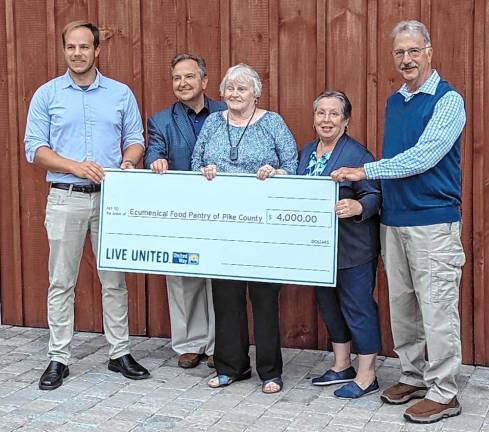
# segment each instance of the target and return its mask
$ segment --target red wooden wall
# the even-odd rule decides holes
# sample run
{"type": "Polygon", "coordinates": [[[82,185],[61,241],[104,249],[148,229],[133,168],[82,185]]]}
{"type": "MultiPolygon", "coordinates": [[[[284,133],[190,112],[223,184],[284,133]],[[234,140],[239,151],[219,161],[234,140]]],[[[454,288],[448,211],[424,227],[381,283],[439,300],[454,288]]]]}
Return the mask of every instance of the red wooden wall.
{"type": "MultiPolygon", "coordinates": [[[[460,306],[462,321],[463,354],[465,363],[489,365],[489,291],[484,284],[489,271],[485,266],[485,255],[489,250],[489,227],[484,217],[489,211],[489,178],[485,163],[489,150],[484,144],[489,136],[489,0],[99,0],[0,0],[0,159],[1,181],[0,240],[0,282],[3,323],[30,326],[46,326],[47,242],[43,224],[47,188],[44,171],[25,162],[23,139],[28,104],[36,87],[65,71],[59,34],[67,22],[77,19],[88,19],[101,27],[103,39],[99,67],[104,74],[127,83],[135,91],[144,120],[173,101],[168,63],[176,52],[189,51],[203,55],[208,63],[211,97],[218,97],[217,85],[224,72],[231,65],[244,61],[258,70],[265,84],[260,106],[282,113],[300,145],[313,137],[311,107],[313,98],[324,88],[343,88],[351,98],[354,111],[349,131],[376,155],[380,155],[384,105],[387,96],[401,84],[392,63],[389,32],[400,19],[419,19],[430,27],[434,51],[434,66],[464,95],[468,116],[463,145],[463,237],[467,260],[464,270],[460,306]]],[[[129,275],[131,334],[169,337],[168,305],[162,276],[129,275]]],[[[311,348],[326,347],[325,330],[318,320],[311,288],[291,287],[282,290],[281,305],[283,346],[311,348]]],[[[90,254],[85,254],[77,288],[76,306],[78,330],[102,331],[100,296],[95,263],[90,254]]],[[[392,354],[387,289],[384,274],[380,271],[376,294],[379,304],[385,354],[392,354]]]]}

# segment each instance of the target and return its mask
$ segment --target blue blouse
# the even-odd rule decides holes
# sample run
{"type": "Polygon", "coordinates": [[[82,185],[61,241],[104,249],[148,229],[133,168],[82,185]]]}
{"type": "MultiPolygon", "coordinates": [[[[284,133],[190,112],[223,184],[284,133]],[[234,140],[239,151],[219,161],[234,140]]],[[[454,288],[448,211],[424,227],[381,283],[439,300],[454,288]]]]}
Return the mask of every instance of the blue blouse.
{"type": "Polygon", "coordinates": [[[308,164],[304,172],[304,175],[313,176],[321,176],[331,156],[332,152],[324,152],[318,162],[316,151],[312,151],[308,164]]]}
{"type": "Polygon", "coordinates": [[[227,129],[226,119],[221,112],[216,112],[209,115],[204,124],[194,148],[192,159],[192,171],[198,171],[202,167],[212,164],[217,165],[217,172],[236,173],[256,173],[260,167],[268,164],[277,169],[283,169],[289,174],[295,174],[297,167],[297,150],[294,138],[280,115],[273,112],[267,111],[258,121],[249,125],[243,135],[244,127],[229,125],[230,138],[233,146],[237,144],[242,136],[238,149],[238,158],[234,162],[230,157],[230,144],[227,129]]]}

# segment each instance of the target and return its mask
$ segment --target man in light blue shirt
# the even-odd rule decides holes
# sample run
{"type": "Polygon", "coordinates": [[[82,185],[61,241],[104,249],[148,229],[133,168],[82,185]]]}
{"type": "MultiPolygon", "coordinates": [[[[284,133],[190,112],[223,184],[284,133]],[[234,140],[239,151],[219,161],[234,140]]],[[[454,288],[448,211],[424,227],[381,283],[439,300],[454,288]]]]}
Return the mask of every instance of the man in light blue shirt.
{"type": "Polygon", "coordinates": [[[423,398],[405,410],[404,417],[410,422],[429,423],[460,414],[457,379],[461,364],[460,322],[458,310],[459,288],[465,257],[460,237],[461,206],[461,184],[460,155],[461,135],[466,119],[463,100],[460,94],[431,67],[433,49],[428,31],[422,23],[415,21],[401,21],[392,31],[394,64],[406,83],[388,99],[386,108],[382,159],[359,168],[340,168],[331,174],[336,181],[356,181],[364,179],[381,179],[383,196],[381,215],[381,234],[382,256],[388,280],[391,320],[394,348],[400,359],[401,375],[398,383],[384,390],[381,399],[390,404],[403,404],[414,398],[423,398]]]}
{"type": "MultiPolygon", "coordinates": [[[[45,223],[50,249],[49,264],[48,319],[50,334],[48,356],[51,362],[39,380],[39,388],[46,391],[58,388],[69,374],[68,364],[71,354],[70,348],[74,323],[74,292],[86,236],[89,231],[94,255],[97,250],[100,198],[100,185],[104,177],[104,168],[134,168],[144,153],[144,143],[142,122],[134,95],[126,85],[103,76],[96,68],[95,63],[100,51],[98,28],[92,24],[84,21],[74,21],[65,27],[62,34],[64,56],[68,67],[67,72],[41,86],[35,93],[30,104],[25,135],[25,148],[27,160],[47,170],[47,180],[51,185],[47,202],[45,223]]],[[[149,378],[149,372],[135,361],[129,350],[127,291],[124,273],[99,271],[102,293],[104,331],[110,347],[108,369],[132,379],[149,378]]]]}

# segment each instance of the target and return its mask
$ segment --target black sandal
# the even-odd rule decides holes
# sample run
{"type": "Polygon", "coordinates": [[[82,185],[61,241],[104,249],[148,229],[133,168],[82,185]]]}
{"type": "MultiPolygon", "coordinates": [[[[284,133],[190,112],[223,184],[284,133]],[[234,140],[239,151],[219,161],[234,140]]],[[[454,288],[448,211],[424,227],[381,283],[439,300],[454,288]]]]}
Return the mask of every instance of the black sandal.
{"type": "Polygon", "coordinates": [[[208,382],[208,386],[212,388],[217,388],[227,386],[231,384],[236,381],[240,381],[250,379],[252,372],[250,367],[249,369],[236,378],[233,378],[227,375],[223,374],[218,374],[212,378],[208,382]]]}
{"type": "Polygon", "coordinates": [[[283,388],[283,382],[281,377],[271,378],[273,379],[264,380],[262,383],[262,392],[266,394],[271,394],[280,392],[283,388]],[[278,390],[266,391],[266,386],[271,383],[275,384],[278,386],[278,390]]]}

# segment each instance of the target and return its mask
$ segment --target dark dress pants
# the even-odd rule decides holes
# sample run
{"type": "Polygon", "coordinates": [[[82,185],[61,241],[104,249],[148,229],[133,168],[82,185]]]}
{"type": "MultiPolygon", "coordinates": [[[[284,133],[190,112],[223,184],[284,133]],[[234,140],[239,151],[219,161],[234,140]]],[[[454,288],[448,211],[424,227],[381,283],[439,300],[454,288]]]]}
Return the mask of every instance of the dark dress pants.
{"type": "Polygon", "coordinates": [[[250,368],[249,349],[249,343],[246,293],[248,289],[252,305],[256,351],[256,366],[258,374],[262,380],[265,380],[281,376],[282,372],[282,359],[280,347],[279,316],[278,304],[280,285],[267,283],[214,279],[212,285],[216,332],[214,357],[217,373],[227,375],[233,378],[239,377],[250,368]]]}

